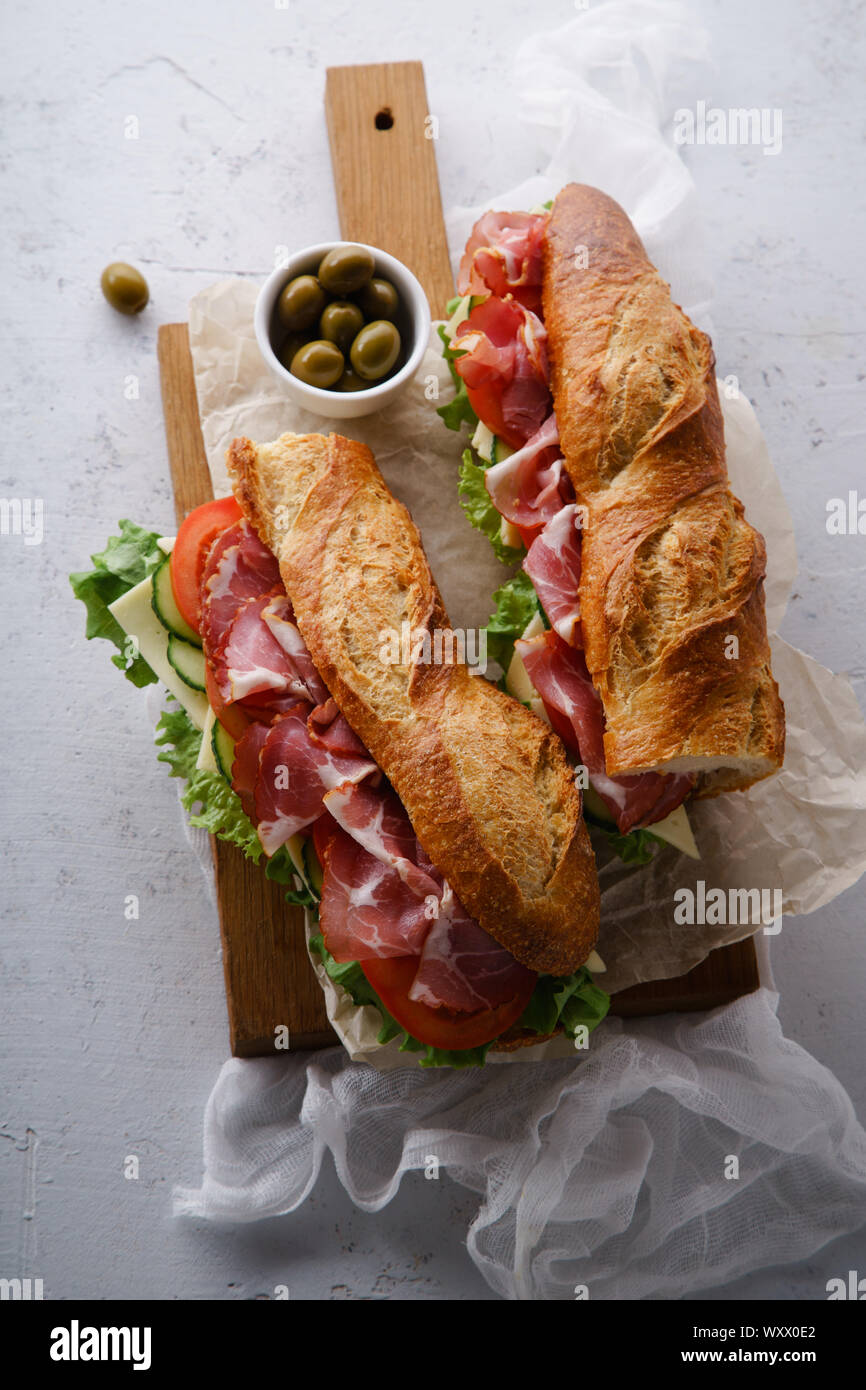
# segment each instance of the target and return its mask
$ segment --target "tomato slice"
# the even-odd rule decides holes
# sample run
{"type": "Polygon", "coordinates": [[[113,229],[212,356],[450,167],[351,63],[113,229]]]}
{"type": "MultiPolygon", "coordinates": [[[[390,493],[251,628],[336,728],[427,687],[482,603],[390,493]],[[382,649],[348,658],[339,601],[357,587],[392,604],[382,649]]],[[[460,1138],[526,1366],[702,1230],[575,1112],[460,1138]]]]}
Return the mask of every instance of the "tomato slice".
{"type": "Polygon", "coordinates": [[[418,956],[367,960],[360,963],[365,976],[395,1020],[420,1042],[445,1049],[456,1050],[478,1047],[498,1037],[520,1018],[533,992],[537,977],[531,974],[520,994],[513,1000],[496,1007],[469,1014],[435,1008],[409,999],[409,992],[418,968],[418,956]]]}
{"type": "Polygon", "coordinates": [[[478,418],[499,438],[512,448],[518,451],[525,444],[526,440],[513,432],[505,422],[502,407],[502,382],[491,381],[476,387],[467,387],[469,402],[478,418]]]}
{"type": "Polygon", "coordinates": [[[206,661],[205,670],[205,683],[208,700],[214,715],[236,742],[242,737],[252,720],[238,704],[226,704],[219,691],[210,663],[206,661]]]}
{"type": "Polygon", "coordinates": [[[180,526],[171,556],[170,569],[174,597],[181,614],[190,626],[199,632],[201,619],[201,579],[208,552],[213,542],[220,533],[241,519],[242,511],[235,498],[231,496],[203,504],[189,514],[180,526]]]}

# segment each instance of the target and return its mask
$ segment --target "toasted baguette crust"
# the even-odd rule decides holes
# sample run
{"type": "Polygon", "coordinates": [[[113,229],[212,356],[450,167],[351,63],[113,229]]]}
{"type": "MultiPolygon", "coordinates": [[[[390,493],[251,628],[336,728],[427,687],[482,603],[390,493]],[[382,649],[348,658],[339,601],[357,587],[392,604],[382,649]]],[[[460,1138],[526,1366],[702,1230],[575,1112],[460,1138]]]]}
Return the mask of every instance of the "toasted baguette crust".
{"type": "Polygon", "coordinates": [[[368,448],[342,437],[284,435],[266,446],[236,438],[227,455],[238,501],[254,527],[277,556],[300,631],[336,703],[392,783],[427,854],[483,928],[529,968],[555,974],[570,973],[585,960],[597,937],[599,894],[593,854],[581,813],[580,796],[558,737],[531,712],[455,659],[442,661],[390,659],[384,646],[408,624],[414,640],[450,629],[416,529],[405,507],[390,494],[368,448]]]}
{"type": "Polygon", "coordinates": [[[784,709],[771,670],[764,604],[765,546],[728,487],[723,426],[710,341],[675,304],[622,208],[597,189],[571,183],[559,193],[550,216],[544,254],[543,306],[549,342],[554,400],[566,467],[585,512],[580,603],[587,662],[606,714],[605,755],[610,774],[646,771],[698,773],[698,795],[743,788],[779,769],[784,755],[784,709]]]}

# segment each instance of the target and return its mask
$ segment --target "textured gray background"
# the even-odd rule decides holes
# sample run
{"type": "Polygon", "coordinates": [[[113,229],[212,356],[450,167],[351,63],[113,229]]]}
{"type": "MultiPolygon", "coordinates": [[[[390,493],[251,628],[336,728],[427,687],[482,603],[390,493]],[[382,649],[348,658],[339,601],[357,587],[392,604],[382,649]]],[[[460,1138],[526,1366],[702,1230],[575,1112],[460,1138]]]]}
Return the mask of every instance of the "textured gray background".
{"type": "MultiPolygon", "coordinates": [[[[539,168],[539,152],[508,106],[506,81],[515,45],[528,29],[555,29],[573,13],[563,2],[483,4],[478,0],[252,3],[35,4],[5,13],[3,495],[45,498],[46,534],[41,547],[3,536],[4,768],[3,1102],[0,1132],[0,1274],[43,1277],[47,1297],[250,1298],[288,1282],[293,1298],[491,1298],[462,1245],[477,1199],[448,1181],[411,1176],[392,1205],[375,1217],[354,1211],[330,1168],[297,1215],[230,1232],[171,1220],[170,1188],[199,1180],[201,1111],[227,1049],[217,925],[180,825],[175,790],[154,760],[142,697],[116,675],[103,644],[88,647],[65,579],[126,515],[169,530],[173,523],[155,357],[157,323],[183,318],[190,295],[224,273],[265,274],[277,243],[305,244],[333,235],[337,225],[321,99],[325,63],[424,58],[431,110],[440,115],[439,166],[444,204],[475,203],[539,168]],[[97,292],[101,267],[115,257],[139,263],[151,282],[152,307],[134,322],[113,315],[97,292]],[[122,1179],[123,1155],[140,1154],[140,1181],[122,1179]],[[141,896],[140,921],[124,921],[125,894],[141,896]],[[127,375],[139,377],[140,399],[124,399],[127,375]],[[124,120],[138,117],[140,139],[124,139],[124,120]]],[[[692,0],[692,14],[711,29],[715,70],[693,96],[721,106],[782,107],[785,149],[773,160],[752,147],[692,148],[686,156],[699,186],[716,285],[715,340],[721,375],[734,371],[757,408],[794,515],[802,567],[782,634],[864,689],[863,537],[828,537],[825,501],[863,483],[864,302],[862,154],[866,49],[858,0],[692,0]]],[[[787,925],[772,947],[785,1031],[834,1070],[866,1117],[862,1022],[866,968],[861,889],[855,887],[826,910],[787,925]]],[[[863,1234],[829,1246],[805,1266],[757,1273],[712,1297],[822,1298],[827,1277],[866,1264],[863,1234]]]]}

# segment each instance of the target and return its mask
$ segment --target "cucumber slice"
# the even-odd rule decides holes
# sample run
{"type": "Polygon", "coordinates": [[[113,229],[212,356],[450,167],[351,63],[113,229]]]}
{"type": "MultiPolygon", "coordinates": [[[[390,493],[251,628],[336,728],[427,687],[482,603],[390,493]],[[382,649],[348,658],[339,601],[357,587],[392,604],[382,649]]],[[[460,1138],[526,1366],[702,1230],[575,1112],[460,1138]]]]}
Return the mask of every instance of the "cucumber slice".
{"type": "Polygon", "coordinates": [[[305,869],[305,877],[316,894],[320,896],[323,882],[323,872],[317,856],[312,838],[308,838],[303,847],[303,858],[305,869]]]}
{"type": "Polygon", "coordinates": [[[213,727],[212,738],[212,746],[217,765],[225,780],[231,785],[232,779],[232,767],[235,757],[235,741],[220,722],[216,720],[213,727]]]}
{"type": "Polygon", "coordinates": [[[168,636],[167,655],[170,664],[184,682],[193,689],[201,692],[205,691],[205,660],[202,649],[170,632],[168,636]]]}
{"type": "Polygon", "coordinates": [[[166,556],[153,574],[153,589],[152,604],[154,612],[167,631],[196,647],[201,647],[201,637],[189,625],[182,616],[175,601],[172,589],[170,570],[170,556],[166,556]]]}
{"type": "Polygon", "coordinates": [[[494,435],[491,438],[491,446],[490,459],[491,465],[501,462],[505,459],[512,455],[515,451],[501,439],[494,435]]]}

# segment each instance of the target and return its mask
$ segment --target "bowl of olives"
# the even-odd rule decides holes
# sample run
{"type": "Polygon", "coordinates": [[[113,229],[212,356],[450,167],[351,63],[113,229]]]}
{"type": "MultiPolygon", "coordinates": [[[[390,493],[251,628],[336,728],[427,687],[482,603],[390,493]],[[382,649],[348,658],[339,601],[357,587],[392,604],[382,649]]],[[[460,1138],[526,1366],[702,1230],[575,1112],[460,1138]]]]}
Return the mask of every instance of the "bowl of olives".
{"type": "Polygon", "coordinates": [[[360,243],[332,242],[311,246],[293,255],[286,265],[274,271],[260,290],[255,311],[255,333],[263,356],[297,404],[321,415],[347,419],[370,414],[390,403],[415,374],[429,343],[430,317],[426,295],[414,275],[400,261],[377,248],[360,243]]]}

